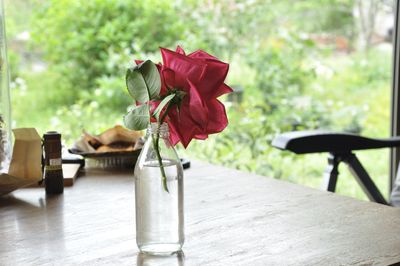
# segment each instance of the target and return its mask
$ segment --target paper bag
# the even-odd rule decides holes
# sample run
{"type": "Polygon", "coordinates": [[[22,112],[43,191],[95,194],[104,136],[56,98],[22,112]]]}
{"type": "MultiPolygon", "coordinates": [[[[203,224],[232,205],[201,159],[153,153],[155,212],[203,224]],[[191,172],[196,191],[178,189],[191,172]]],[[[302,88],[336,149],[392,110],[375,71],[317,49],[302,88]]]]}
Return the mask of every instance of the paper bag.
{"type": "Polygon", "coordinates": [[[11,192],[16,189],[27,186],[40,181],[42,178],[41,162],[42,154],[41,139],[35,128],[21,128],[13,130],[15,139],[11,161],[8,174],[4,173],[0,175],[0,196],[11,192]]]}

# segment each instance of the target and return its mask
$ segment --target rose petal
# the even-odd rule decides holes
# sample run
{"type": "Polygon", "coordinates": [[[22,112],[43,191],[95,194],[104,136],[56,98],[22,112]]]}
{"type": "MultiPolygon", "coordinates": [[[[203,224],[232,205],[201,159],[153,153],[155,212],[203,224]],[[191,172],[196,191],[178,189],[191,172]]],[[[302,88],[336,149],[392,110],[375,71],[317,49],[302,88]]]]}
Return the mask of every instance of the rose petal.
{"type": "Polygon", "coordinates": [[[186,80],[188,79],[195,83],[199,82],[202,79],[207,65],[199,60],[192,59],[186,56],[172,51],[164,48],[160,48],[163,60],[164,66],[168,67],[175,72],[175,84],[177,88],[184,89],[188,89],[189,85],[186,80]]]}
{"type": "Polygon", "coordinates": [[[207,128],[207,133],[210,134],[218,133],[224,130],[228,124],[228,121],[224,105],[218,100],[216,99],[212,99],[207,102],[207,105],[209,113],[209,117],[207,128]]]}
{"type": "Polygon", "coordinates": [[[201,87],[201,93],[206,96],[210,98],[211,97],[218,97],[214,95],[220,96],[226,93],[225,87],[221,87],[226,78],[229,69],[229,65],[223,62],[201,50],[195,52],[188,55],[188,57],[195,59],[201,60],[208,65],[203,77],[199,85],[197,86],[201,87]],[[217,91],[221,89],[224,91],[217,91]]]}
{"type": "Polygon", "coordinates": [[[220,61],[219,59],[213,56],[202,50],[198,50],[194,52],[193,52],[188,55],[188,57],[194,58],[205,59],[211,59],[215,60],[220,61]]]}
{"type": "Polygon", "coordinates": [[[170,136],[170,138],[169,136],[172,145],[174,146],[178,143],[179,143],[181,138],[178,131],[176,129],[173,123],[172,123],[169,118],[166,122],[167,122],[169,126],[170,136]]]}
{"type": "Polygon", "coordinates": [[[208,135],[206,134],[197,134],[199,135],[195,135],[194,138],[200,140],[204,140],[208,138],[208,135]]]}
{"type": "Polygon", "coordinates": [[[198,126],[201,130],[206,130],[208,122],[208,111],[207,107],[203,101],[203,100],[195,85],[192,82],[188,81],[190,85],[189,92],[189,104],[190,114],[193,119],[193,120],[198,126]]]}
{"type": "Polygon", "coordinates": [[[181,109],[179,113],[175,110],[171,110],[170,115],[169,114],[170,121],[175,127],[176,132],[179,137],[182,144],[185,148],[186,148],[195,135],[201,133],[200,129],[198,127],[194,122],[190,114],[189,106],[189,102],[185,102],[183,103],[182,104],[181,109]]]}
{"type": "MultiPolygon", "coordinates": [[[[195,136],[195,135],[200,133],[200,129],[195,125],[191,117],[187,116],[188,113],[182,113],[182,111],[179,113],[175,110],[171,110],[166,121],[169,125],[170,129],[170,140],[173,146],[177,144],[177,143],[181,142],[186,149],[191,141],[195,136]]],[[[181,110],[189,110],[186,105],[181,110]]]]}
{"type": "Polygon", "coordinates": [[[213,96],[213,98],[217,98],[225,94],[227,94],[233,92],[233,89],[224,83],[216,90],[215,91],[215,92],[213,96]]]}
{"type": "Polygon", "coordinates": [[[182,47],[178,45],[176,49],[176,52],[180,54],[186,55],[182,47]]]}
{"type": "Polygon", "coordinates": [[[211,60],[206,60],[207,67],[202,80],[196,85],[201,88],[201,94],[208,98],[212,98],[216,94],[222,94],[218,91],[225,80],[229,67],[229,65],[219,61],[211,60]]]}
{"type": "Polygon", "coordinates": [[[175,72],[172,70],[166,67],[163,67],[161,74],[164,84],[170,88],[170,89],[174,88],[176,82],[175,81],[175,72]]]}

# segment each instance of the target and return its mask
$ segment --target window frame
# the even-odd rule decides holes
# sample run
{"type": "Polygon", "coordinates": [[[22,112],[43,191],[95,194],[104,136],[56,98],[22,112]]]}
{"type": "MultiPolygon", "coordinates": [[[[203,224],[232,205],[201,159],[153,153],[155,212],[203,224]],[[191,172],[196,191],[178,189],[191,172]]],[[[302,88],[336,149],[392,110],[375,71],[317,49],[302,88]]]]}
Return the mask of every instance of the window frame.
{"type": "MultiPolygon", "coordinates": [[[[400,101],[399,80],[400,58],[399,54],[400,50],[400,43],[399,39],[400,33],[400,5],[398,0],[394,0],[394,16],[393,39],[393,55],[392,78],[392,84],[391,107],[391,137],[400,136],[400,101]]],[[[391,150],[390,161],[389,189],[389,193],[391,192],[396,176],[400,159],[400,148],[396,147],[391,150]]]]}

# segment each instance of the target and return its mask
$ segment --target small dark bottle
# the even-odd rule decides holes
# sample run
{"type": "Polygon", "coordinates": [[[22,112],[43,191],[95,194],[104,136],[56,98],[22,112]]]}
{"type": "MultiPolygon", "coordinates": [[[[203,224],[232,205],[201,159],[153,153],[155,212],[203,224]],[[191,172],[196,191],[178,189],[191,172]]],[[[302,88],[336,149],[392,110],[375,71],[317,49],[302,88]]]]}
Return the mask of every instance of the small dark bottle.
{"type": "Polygon", "coordinates": [[[64,181],[62,168],[61,141],[61,134],[57,132],[53,131],[49,131],[43,135],[44,143],[44,175],[45,189],[47,194],[59,194],[63,193],[64,187],[64,181]]]}

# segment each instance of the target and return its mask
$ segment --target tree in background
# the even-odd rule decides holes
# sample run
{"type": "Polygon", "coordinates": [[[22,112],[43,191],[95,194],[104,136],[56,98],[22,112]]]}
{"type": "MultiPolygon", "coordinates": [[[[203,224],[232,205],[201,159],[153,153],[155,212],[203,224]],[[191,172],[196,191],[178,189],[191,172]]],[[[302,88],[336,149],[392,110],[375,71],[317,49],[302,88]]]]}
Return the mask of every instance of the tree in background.
{"type": "MultiPolygon", "coordinates": [[[[366,51],[369,51],[372,47],[374,35],[376,32],[376,24],[378,16],[380,13],[384,12],[384,9],[389,9],[391,14],[393,11],[393,1],[383,0],[356,0],[355,5],[354,11],[357,18],[357,25],[359,29],[359,33],[360,47],[366,51]]],[[[376,40],[376,42],[380,42],[383,40],[376,40]]]]}
{"type": "Polygon", "coordinates": [[[45,58],[51,66],[64,75],[72,90],[76,92],[91,90],[98,85],[97,80],[103,76],[116,76],[123,77],[127,65],[120,62],[124,60],[132,60],[129,56],[134,54],[138,57],[143,54],[157,51],[159,46],[171,47],[184,37],[184,24],[174,9],[170,1],[154,0],[142,1],[120,0],[50,0],[43,3],[35,16],[35,22],[32,28],[35,42],[41,49],[45,58]],[[122,60],[117,59],[122,56],[122,60]]]}

